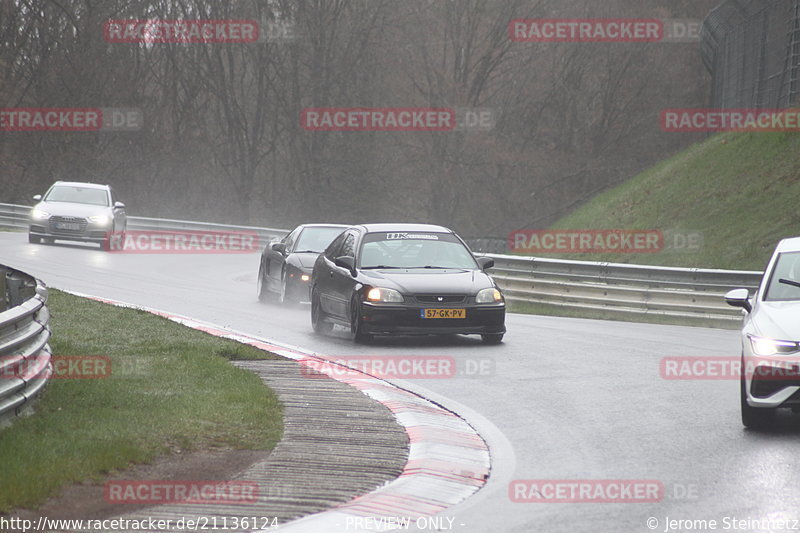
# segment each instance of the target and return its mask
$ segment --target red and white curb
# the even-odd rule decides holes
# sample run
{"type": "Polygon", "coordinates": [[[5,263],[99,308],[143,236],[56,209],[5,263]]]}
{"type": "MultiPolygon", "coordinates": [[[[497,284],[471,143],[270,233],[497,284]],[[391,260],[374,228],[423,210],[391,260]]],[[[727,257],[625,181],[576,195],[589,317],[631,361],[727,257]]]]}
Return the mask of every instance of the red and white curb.
{"type": "Polygon", "coordinates": [[[453,519],[435,516],[461,502],[483,487],[489,476],[491,462],[487,444],[474,428],[456,414],[414,393],[351,367],[346,377],[338,376],[330,369],[345,366],[341,361],[294,346],[252,336],[164,311],[105,298],[69,291],[64,292],[117,306],[146,311],[208,334],[241,342],[294,360],[316,373],[324,373],[332,379],[349,384],[388,408],[408,434],[410,445],[408,461],[399,477],[374,491],[332,509],[296,520],[277,528],[288,533],[328,532],[345,531],[354,533],[397,530],[428,531],[452,530],[461,525],[453,523],[453,519]],[[365,377],[353,377],[355,372],[365,377]]]}

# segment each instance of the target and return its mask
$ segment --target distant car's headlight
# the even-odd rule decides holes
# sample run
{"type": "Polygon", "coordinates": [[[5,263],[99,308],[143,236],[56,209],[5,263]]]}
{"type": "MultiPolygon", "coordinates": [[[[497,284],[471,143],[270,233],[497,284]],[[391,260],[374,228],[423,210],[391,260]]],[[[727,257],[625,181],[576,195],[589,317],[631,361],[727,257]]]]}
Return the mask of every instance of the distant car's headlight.
{"type": "Polygon", "coordinates": [[[98,215],[96,216],[92,216],[88,217],[89,221],[90,221],[95,224],[102,225],[107,225],[111,220],[109,216],[105,215],[98,215]]]}
{"type": "Polygon", "coordinates": [[[374,302],[394,303],[403,302],[404,300],[403,296],[396,290],[384,288],[372,288],[368,291],[366,299],[369,301],[374,302]]]}
{"type": "Polygon", "coordinates": [[[800,346],[797,342],[778,340],[751,335],[747,335],[753,351],[756,355],[763,356],[790,354],[800,351],[800,346]]]}
{"type": "Polygon", "coordinates": [[[476,297],[476,303],[498,303],[503,302],[503,297],[499,290],[495,288],[487,288],[479,291],[476,297]]]}
{"type": "Polygon", "coordinates": [[[305,282],[309,281],[311,278],[312,277],[308,274],[305,274],[305,273],[301,275],[301,280],[305,282]]]}
{"type": "Polygon", "coordinates": [[[39,209],[33,209],[32,212],[32,218],[39,220],[46,219],[50,217],[49,213],[43,210],[39,209]]]}

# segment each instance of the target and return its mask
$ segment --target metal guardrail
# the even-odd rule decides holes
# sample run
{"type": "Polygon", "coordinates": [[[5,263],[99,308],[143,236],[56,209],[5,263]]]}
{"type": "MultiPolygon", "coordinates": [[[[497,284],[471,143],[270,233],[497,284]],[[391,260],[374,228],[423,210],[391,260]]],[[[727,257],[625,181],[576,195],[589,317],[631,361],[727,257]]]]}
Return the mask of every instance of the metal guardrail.
{"type": "Polygon", "coordinates": [[[127,229],[141,231],[153,230],[170,231],[205,231],[228,232],[232,231],[239,232],[253,232],[258,234],[259,238],[264,245],[271,240],[281,238],[289,233],[290,230],[248,226],[227,225],[222,224],[191,221],[138,217],[128,217],[128,224],[127,229]]]}
{"type": "Polygon", "coordinates": [[[50,348],[48,342],[50,337],[49,316],[47,305],[47,289],[42,282],[24,273],[4,266],[0,266],[0,422],[5,423],[22,412],[45,386],[53,371],[50,348]]]}
{"type": "MultiPolygon", "coordinates": [[[[492,275],[504,291],[508,301],[599,313],[606,317],[634,319],[649,316],[698,325],[737,328],[742,316],[741,310],[725,305],[724,295],[729,289],[742,287],[755,290],[760,283],[762,272],[667,267],[564,260],[484,253],[496,260],[492,275]]],[[[129,229],[145,230],[256,231],[265,242],[286,235],[289,230],[163,219],[129,217],[129,229]]],[[[26,228],[29,207],[0,203],[0,227],[26,228]]],[[[467,239],[471,247],[482,252],[498,251],[506,246],[505,238],[467,239]]]]}
{"type": "Polygon", "coordinates": [[[28,229],[29,215],[32,206],[18,205],[14,204],[0,204],[0,228],[21,229],[28,229]]]}
{"type": "Polygon", "coordinates": [[[754,292],[760,283],[763,272],[667,267],[563,260],[503,255],[483,254],[495,260],[492,276],[502,288],[508,301],[598,312],[610,318],[653,316],[700,325],[719,327],[737,327],[742,318],[741,310],[728,306],[724,300],[724,293],[733,288],[747,288],[754,292]]]}

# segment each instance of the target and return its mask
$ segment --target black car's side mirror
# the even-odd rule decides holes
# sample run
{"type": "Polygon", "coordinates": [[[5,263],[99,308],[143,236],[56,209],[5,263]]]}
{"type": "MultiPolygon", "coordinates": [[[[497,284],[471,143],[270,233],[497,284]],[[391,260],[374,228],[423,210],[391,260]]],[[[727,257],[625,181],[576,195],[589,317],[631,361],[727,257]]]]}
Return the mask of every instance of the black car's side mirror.
{"type": "Polygon", "coordinates": [[[286,250],[286,246],[285,243],[279,242],[271,244],[271,248],[272,250],[281,254],[284,254],[286,250]]]}
{"type": "Polygon", "coordinates": [[[748,312],[752,312],[752,305],[749,299],[749,290],[742,288],[738,289],[734,289],[728,292],[725,296],[726,303],[734,307],[739,307],[744,309],[748,312]]]}
{"type": "Polygon", "coordinates": [[[125,209],[125,207],[126,207],[124,203],[117,201],[114,204],[114,209],[125,209]]]}
{"type": "Polygon", "coordinates": [[[37,194],[33,196],[32,199],[38,202],[42,200],[42,196],[43,195],[37,194]]]}
{"type": "Polygon", "coordinates": [[[484,270],[491,268],[494,266],[495,262],[492,258],[486,257],[479,257],[478,256],[477,261],[481,269],[484,270]]]}
{"type": "Polygon", "coordinates": [[[355,258],[351,256],[340,256],[335,258],[334,263],[338,267],[346,269],[355,277],[356,273],[355,266],[355,258]]]}

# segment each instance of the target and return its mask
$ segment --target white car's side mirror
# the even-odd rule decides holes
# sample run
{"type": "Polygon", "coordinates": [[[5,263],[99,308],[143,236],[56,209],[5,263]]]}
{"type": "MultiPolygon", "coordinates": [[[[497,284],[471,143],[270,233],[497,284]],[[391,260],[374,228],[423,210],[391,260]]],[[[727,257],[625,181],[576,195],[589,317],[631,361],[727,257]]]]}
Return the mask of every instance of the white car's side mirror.
{"type": "Polygon", "coordinates": [[[734,289],[728,292],[725,297],[726,303],[734,307],[739,307],[744,309],[748,312],[752,311],[752,305],[749,298],[749,290],[742,288],[738,289],[734,289]]]}

